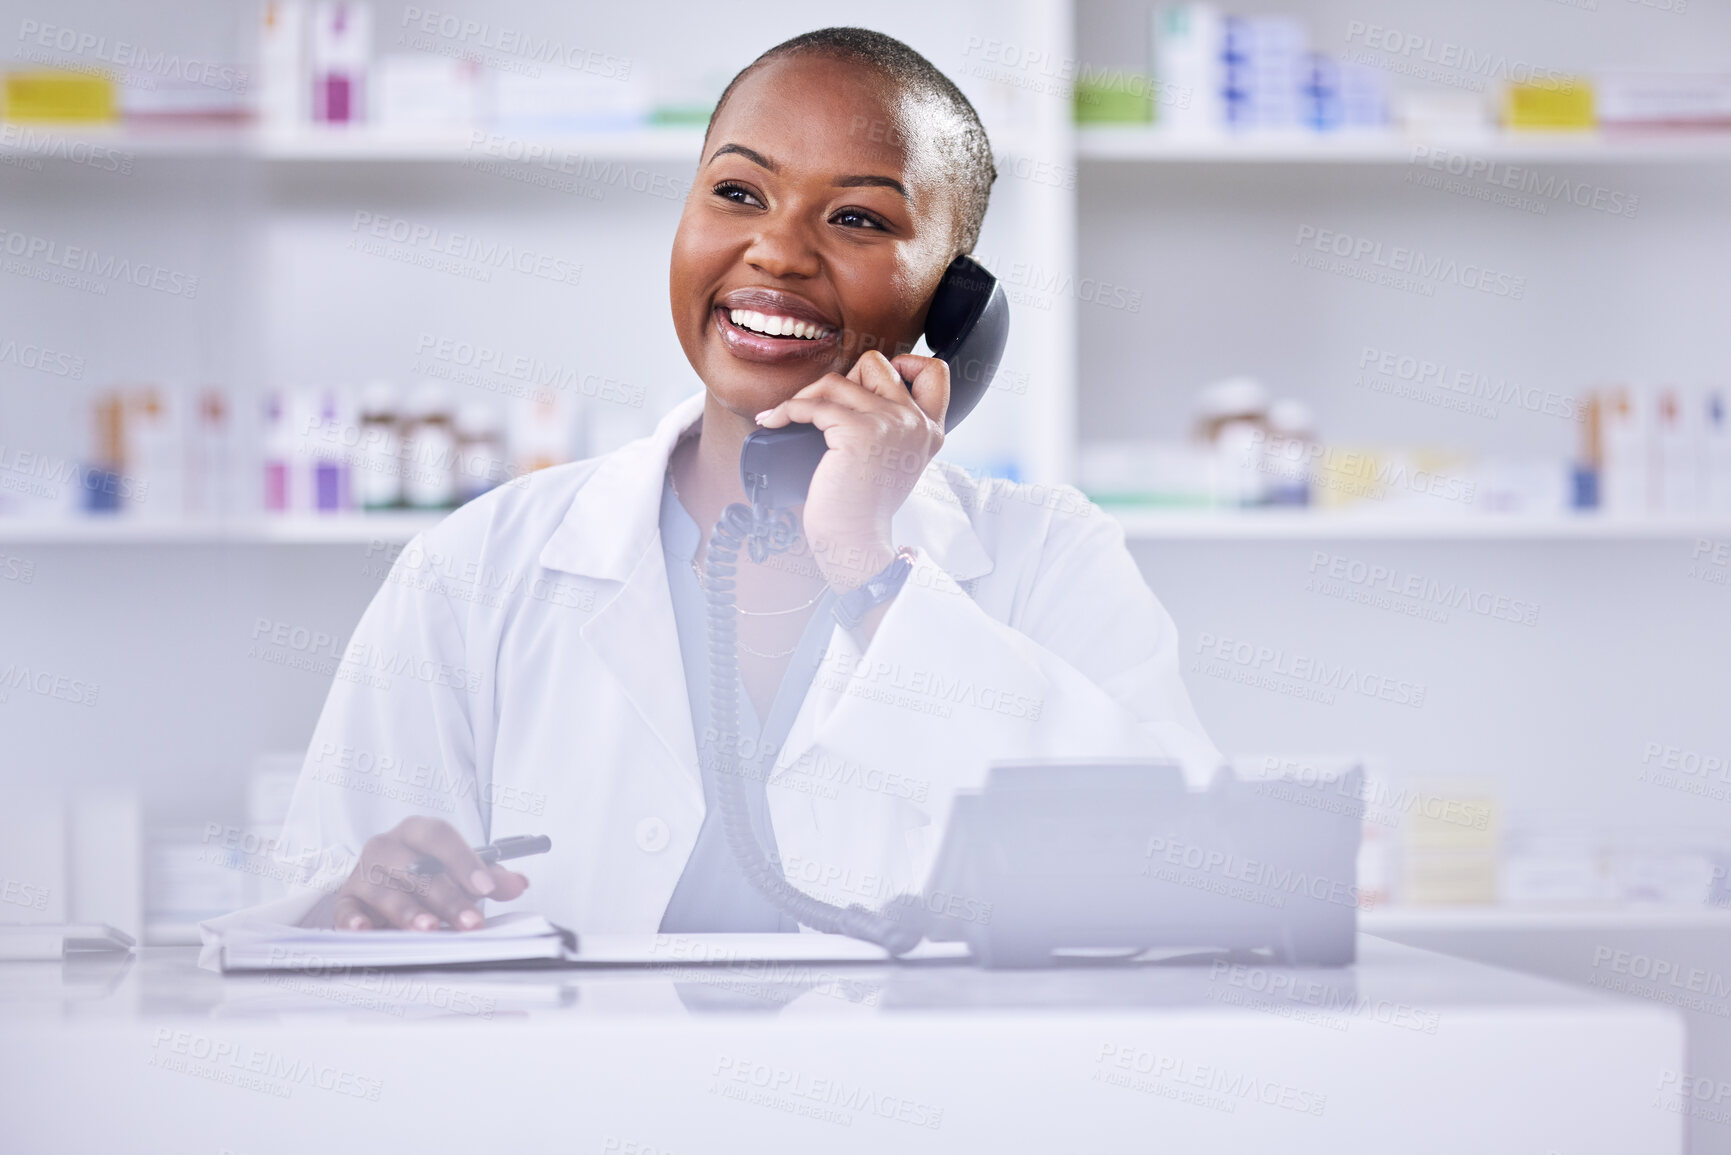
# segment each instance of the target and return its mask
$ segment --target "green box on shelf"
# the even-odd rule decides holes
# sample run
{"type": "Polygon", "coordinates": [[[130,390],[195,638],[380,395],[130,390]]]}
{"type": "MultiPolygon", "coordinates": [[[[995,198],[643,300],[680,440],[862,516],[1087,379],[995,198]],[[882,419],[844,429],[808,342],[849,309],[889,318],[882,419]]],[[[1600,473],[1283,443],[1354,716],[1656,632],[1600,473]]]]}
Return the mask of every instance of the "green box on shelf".
{"type": "Polygon", "coordinates": [[[1074,117],[1077,124],[1149,124],[1155,120],[1154,83],[1152,77],[1132,72],[1110,71],[1077,81],[1074,87],[1074,117]]]}
{"type": "Polygon", "coordinates": [[[713,110],[713,106],[689,105],[663,105],[652,108],[649,119],[651,124],[663,126],[693,126],[702,127],[707,125],[713,110]]]}

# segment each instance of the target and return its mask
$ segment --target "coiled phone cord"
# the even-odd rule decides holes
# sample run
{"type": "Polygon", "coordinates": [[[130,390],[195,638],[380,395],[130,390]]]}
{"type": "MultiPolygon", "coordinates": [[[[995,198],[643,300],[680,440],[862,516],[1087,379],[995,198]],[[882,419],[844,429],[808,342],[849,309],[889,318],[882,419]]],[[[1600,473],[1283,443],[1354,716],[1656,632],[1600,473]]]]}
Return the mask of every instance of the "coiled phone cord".
{"type": "Polygon", "coordinates": [[[778,510],[757,510],[741,502],[726,506],[710,537],[705,554],[705,586],[708,615],[708,647],[711,712],[719,736],[708,756],[717,768],[718,799],[726,841],[749,883],[778,909],[801,924],[826,933],[838,933],[877,944],[896,956],[904,953],[921,941],[924,911],[914,896],[898,896],[880,913],[856,903],[844,908],[818,899],[793,886],[769,860],[754,824],[744,768],[737,756],[739,726],[736,581],[739,548],[748,541],[753,559],[760,562],[773,553],[786,552],[794,540],[788,513],[778,510]]]}

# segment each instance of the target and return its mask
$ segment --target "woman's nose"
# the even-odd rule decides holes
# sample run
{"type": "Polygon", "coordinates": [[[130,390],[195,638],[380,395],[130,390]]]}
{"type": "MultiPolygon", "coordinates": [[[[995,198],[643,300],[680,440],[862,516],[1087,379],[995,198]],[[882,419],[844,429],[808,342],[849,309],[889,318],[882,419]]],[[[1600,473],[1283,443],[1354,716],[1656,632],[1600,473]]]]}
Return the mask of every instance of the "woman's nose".
{"type": "Polygon", "coordinates": [[[808,277],[816,275],[820,264],[814,240],[807,225],[790,214],[766,220],[745,254],[747,262],[767,275],[774,277],[808,277]]]}

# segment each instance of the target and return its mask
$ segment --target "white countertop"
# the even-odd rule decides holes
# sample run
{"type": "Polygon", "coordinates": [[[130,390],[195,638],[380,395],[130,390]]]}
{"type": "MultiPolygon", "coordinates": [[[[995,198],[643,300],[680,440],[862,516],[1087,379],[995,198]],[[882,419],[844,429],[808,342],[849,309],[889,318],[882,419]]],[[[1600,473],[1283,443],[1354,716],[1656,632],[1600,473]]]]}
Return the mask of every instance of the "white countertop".
{"type": "Polygon", "coordinates": [[[1334,971],[1245,966],[1214,959],[991,972],[956,963],[680,967],[676,968],[221,976],[195,969],[192,948],[148,948],[130,964],[0,964],[0,1120],[37,1150],[222,1151],[537,1149],[557,1127],[560,1151],[849,1151],[1142,1150],[1158,1137],[1182,1151],[1680,1152],[1682,1117],[1653,1105],[1660,1081],[1683,1067],[1683,1027],[1674,1012],[1361,936],[1359,964],[1334,971]]]}

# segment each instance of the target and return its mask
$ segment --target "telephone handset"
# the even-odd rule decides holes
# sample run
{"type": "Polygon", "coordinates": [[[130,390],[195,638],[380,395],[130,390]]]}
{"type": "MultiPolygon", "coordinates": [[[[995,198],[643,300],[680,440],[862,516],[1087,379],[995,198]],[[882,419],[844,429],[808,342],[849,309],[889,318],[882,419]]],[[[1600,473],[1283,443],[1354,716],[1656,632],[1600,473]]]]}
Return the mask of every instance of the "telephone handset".
{"type": "MultiPolygon", "coordinates": [[[[944,425],[948,433],[977,405],[995,375],[1008,335],[1008,301],[995,276],[967,255],[960,255],[948,266],[927,311],[926,340],[934,356],[950,365],[950,397],[944,425]]],[[[754,430],[745,440],[740,463],[742,485],[753,504],[761,508],[789,508],[804,501],[812,476],[827,448],[823,432],[810,424],[796,423],[775,430],[754,430]]]]}
{"type": "MultiPolygon", "coordinates": [[[[821,429],[797,422],[776,430],[755,430],[746,438],[740,461],[741,481],[750,502],[726,506],[711,535],[705,558],[711,705],[717,738],[705,755],[717,769],[718,801],[727,842],[748,881],[777,908],[813,930],[844,934],[879,944],[896,955],[914,947],[924,935],[925,913],[917,896],[899,896],[881,913],[856,904],[843,909],[800,891],[770,860],[753,822],[746,774],[736,761],[739,725],[735,573],[740,545],[747,545],[755,562],[790,548],[796,539],[790,508],[804,502],[812,477],[828,446],[821,429]]],[[[1008,335],[1008,301],[995,276],[964,254],[949,265],[928,307],[925,337],[933,355],[950,365],[950,394],[944,429],[950,431],[979,403],[997,370],[1008,335]]]]}

